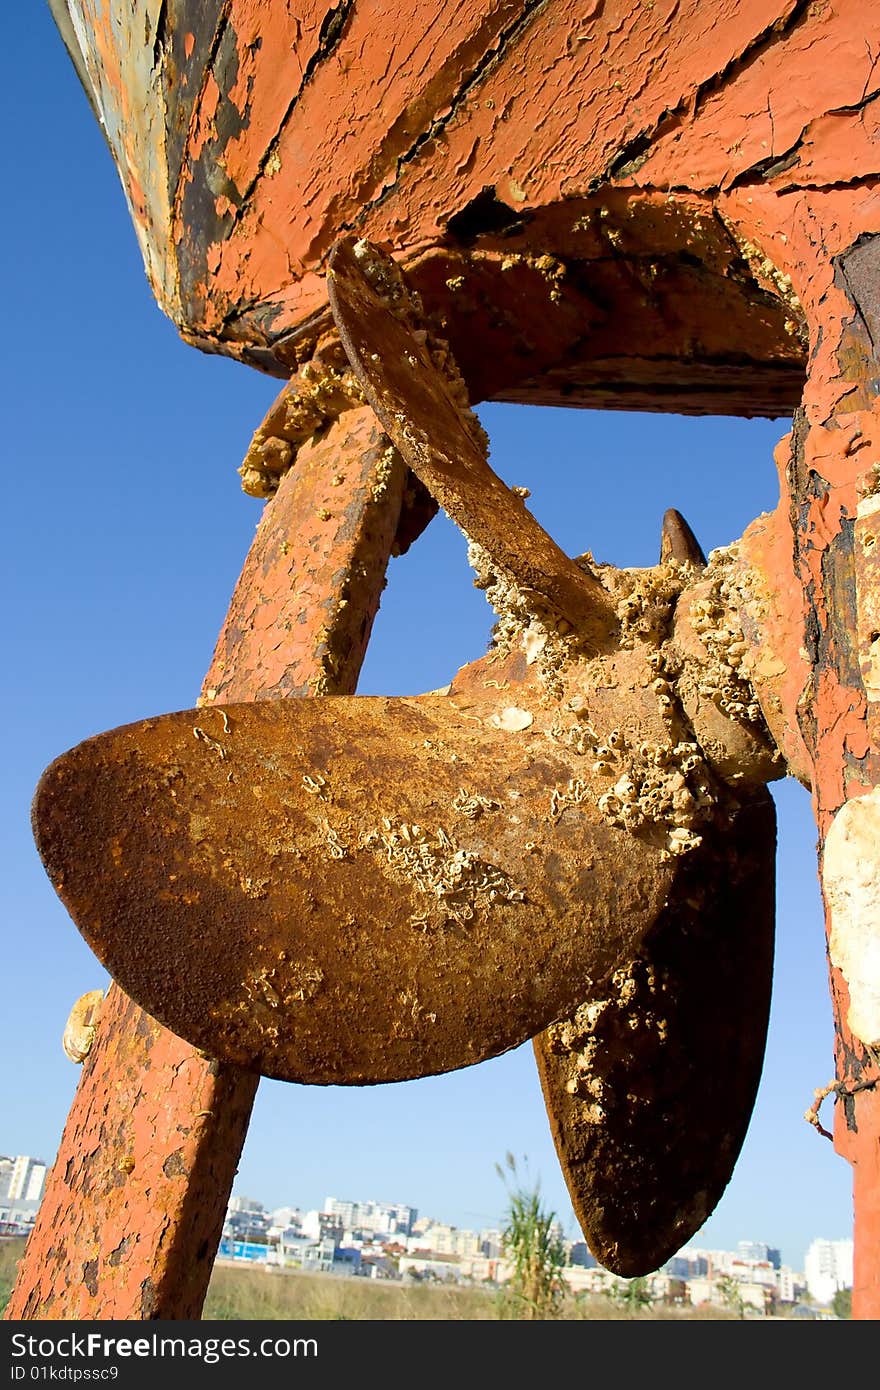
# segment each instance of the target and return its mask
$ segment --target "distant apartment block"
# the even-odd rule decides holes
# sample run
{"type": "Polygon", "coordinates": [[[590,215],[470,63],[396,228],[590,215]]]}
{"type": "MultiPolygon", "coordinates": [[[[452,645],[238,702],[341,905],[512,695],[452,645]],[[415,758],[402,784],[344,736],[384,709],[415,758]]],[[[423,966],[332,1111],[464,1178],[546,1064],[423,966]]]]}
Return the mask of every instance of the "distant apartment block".
{"type": "Polygon", "coordinates": [[[710,1262],[706,1252],[683,1250],[669,1259],[664,1267],[671,1276],[686,1280],[705,1277],[709,1274],[710,1262]]]}
{"type": "Polygon", "coordinates": [[[295,1227],[300,1227],[305,1213],[299,1207],[285,1206],[272,1210],[270,1214],[271,1229],[280,1231],[295,1227]]]}
{"type": "Polygon", "coordinates": [[[753,1263],[770,1264],[774,1269],[779,1270],[781,1266],[781,1251],[762,1242],[745,1240],[737,1243],[737,1255],[740,1260],[753,1263]]]}
{"type": "Polygon", "coordinates": [[[820,1238],[813,1241],[806,1252],[804,1274],[809,1294],[820,1303],[829,1303],[839,1290],[853,1287],[853,1243],[852,1239],[830,1240],[820,1238]]]}
{"type": "Polygon", "coordinates": [[[40,1159],[27,1155],[0,1156],[0,1234],[27,1234],[32,1228],[43,1192],[48,1165],[40,1159]]]}
{"type": "Polygon", "coordinates": [[[265,1209],[263,1203],[255,1199],[242,1195],[233,1195],[228,1202],[228,1211],[231,1213],[264,1213],[265,1209]]]}
{"type": "Polygon", "coordinates": [[[346,1230],[361,1230],[375,1233],[409,1235],[418,1216],[418,1210],[403,1204],[393,1203],[346,1201],[327,1196],[322,1211],[346,1230]]]}
{"type": "Polygon", "coordinates": [[[254,1242],[266,1244],[268,1237],[270,1220],[261,1203],[253,1199],[242,1196],[233,1196],[228,1203],[226,1216],[222,1230],[223,1236],[231,1241],[242,1243],[254,1242]]]}
{"type": "Polygon", "coordinates": [[[410,1237],[407,1243],[410,1251],[427,1251],[444,1256],[465,1257],[476,1257],[485,1254],[481,1235],[471,1230],[462,1230],[455,1227],[439,1223],[434,1223],[419,1235],[410,1237]]]}
{"type": "Polygon", "coordinates": [[[0,1198],[7,1199],[12,1202],[21,1201],[38,1203],[42,1197],[48,1166],[43,1160],[27,1155],[19,1155],[15,1157],[0,1157],[0,1198]]]}

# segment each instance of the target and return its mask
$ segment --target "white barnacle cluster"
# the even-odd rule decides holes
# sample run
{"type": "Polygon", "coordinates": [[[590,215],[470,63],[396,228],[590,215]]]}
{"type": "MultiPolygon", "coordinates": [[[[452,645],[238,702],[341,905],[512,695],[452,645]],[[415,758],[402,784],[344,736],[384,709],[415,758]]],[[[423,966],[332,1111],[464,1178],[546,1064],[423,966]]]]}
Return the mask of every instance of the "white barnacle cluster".
{"type": "MultiPolygon", "coordinates": [[[[435,1023],[437,1018],[436,1011],[427,1011],[414,990],[409,989],[398,992],[397,996],[398,1002],[401,1007],[403,1020],[409,1020],[412,1024],[429,1023],[435,1023]]],[[[399,1032],[399,1026],[395,1028],[395,1032],[399,1032]]]]}
{"type": "Polygon", "coordinates": [[[310,795],[322,800],[326,799],[328,795],[327,788],[327,780],[323,774],[317,772],[313,775],[309,774],[303,774],[302,779],[302,788],[310,795]]]}
{"type": "Polygon", "coordinates": [[[602,1105],[606,1089],[604,1080],[599,1074],[597,1065],[600,1048],[599,1034],[602,1017],[611,1006],[611,999],[593,999],[581,1005],[571,1017],[550,1026],[547,1031],[547,1040],[551,1052],[568,1060],[565,1088],[570,1096],[578,1098],[585,1103],[579,1109],[580,1120],[589,1125],[599,1125],[605,1118],[605,1110],[602,1105]]]}
{"type": "Polygon", "coordinates": [[[271,882],[269,878],[256,878],[250,875],[240,873],[238,877],[241,890],[244,895],[256,900],[264,898],[268,895],[271,882]]]}
{"type": "MultiPolygon", "coordinates": [[[[433,902],[432,906],[441,910],[444,916],[462,924],[473,920],[476,909],[499,903],[515,903],[524,901],[524,894],[501,868],[486,861],[458,845],[442,826],[432,832],[424,827],[385,817],[380,830],[368,832],[363,841],[364,848],[380,852],[389,866],[433,902]]],[[[430,920],[423,911],[412,918],[412,924],[424,931],[430,920]]]]}
{"type": "MultiPolygon", "coordinates": [[[[366,279],[389,311],[407,326],[417,347],[424,351],[433,365],[442,375],[453,399],[463,412],[467,426],[479,444],[488,449],[488,439],[476,415],[471,411],[467,387],[454,359],[447,341],[432,330],[420,294],[408,285],[400,268],[393,259],[378,252],[367,240],[361,239],[353,246],[353,253],[366,279]]],[[[420,366],[417,354],[407,352],[407,359],[413,368],[420,366]]]]}
{"type": "Polygon", "coordinates": [[[614,781],[597,800],[598,810],[610,824],[632,831],[648,824],[664,824],[667,828],[666,853],[681,856],[700,844],[702,839],[695,829],[709,815],[714,799],[712,785],[699,745],[687,740],[667,744],[645,741],[631,748],[619,730],[614,730],[605,743],[597,746],[593,771],[614,781]]]}
{"type": "Polygon", "coordinates": [[[631,1104],[637,1097],[621,1089],[617,1072],[622,1065],[621,1076],[632,1071],[632,1050],[639,1036],[651,1038],[653,1046],[667,1038],[667,1024],[661,1006],[666,983],[662,972],[649,962],[636,960],[617,968],[606,982],[603,997],[583,1003],[570,1018],[550,1026],[546,1034],[550,1051],[567,1062],[565,1088],[570,1097],[579,1101],[578,1118],[581,1123],[592,1126],[601,1124],[616,1104],[631,1104]]]}
{"type": "Polygon", "coordinates": [[[323,969],[315,963],[289,959],[286,951],[280,951],[276,964],[255,969],[244,980],[244,990],[254,1002],[261,1000],[275,1010],[308,1001],[317,993],[324,979],[323,969]]]}
{"type": "MultiPolygon", "coordinates": [[[[613,728],[601,737],[588,718],[587,699],[575,695],[567,705],[576,714],[576,721],[567,725],[560,711],[547,731],[548,737],[589,759],[591,773],[607,781],[606,789],[595,800],[600,814],[609,824],[630,831],[654,824],[666,826],[665,855],[682,855],[702,843],[696,827],[708,818],[715,800],[712,780],[700,746],[695,741],[670,739],[666,742],[629,740],[621,728],[613,728]]],[[[555,821],[567,807],[590,801],[596,794],[588,782],[574,777],[565,788],[553,788],[550,800],[550,818],[555,821]]],[[[653,686],[673,692],[673,686],[659,675],[653,686]]],[[[663,670],[663,657],[656,651],[652,665],[656,671],[663,670]]],[[[673,710],[672,693],[665,695],[658,695],[673,710]]]]}
{"type": "Polygon", "coordinates": [[[704,577],[709,582],[704,593],[694,600],[690,610],[690,621],[710,658],[709,664],[701,668],[698,683],[699,697],[711,701],[730,718],[763,726],[763,715],[748,675],[749,647],[736,614],[743,597],[732,572],[738,549],[732,545],[712,552],[704,577]]]}
{"type": "Polygon", "coordinates": [[[880,461],[872,464],[860,475],[857,481],[857,498],[862,501],[880,494],[880,461]]]}
{"type": "Polygon", "coordinates": [[[493,645],[500,652],[523,651],[529,666],[539,660],[539,671],[547,679],[571,658],[575,649],[574,633],[570,623],[552,610],[543,597],[535,591],[523,589],[510,571],[496,561],[483,546],[466,536],[468,561],[475,574],[474,585],[485,592],[487,600],[499,619],[492,630],[493,645]]]}
{"type": "MultiPolygon", "coordinates": [[[[546,731],[547,738],[569,748],[580,756],[595,755],[602,741],[589,718],[589,702],[583,694],[578,693],[570,698],[565,707],[559,705],[546,731]],[[575,716],[574,723],[567,719],[565,710],[572,712],[575,716]]],[[[615,730],[615,736],[620,733],[615,730]]]]}
{"type": "Polygon", "coordinates": [[[532,260],[532,264],[549,286],[549,296],[552,303],[560,303],[562,299],[561,283],[567,272],[567,268],[564,262],[555,257],[548,254],[543,254],[532,260]]]}
{"type": "Polygon", "coordinates": [[[276,491],[281,479],[295,461],[299,448],[319,430],[347,410],[364,402],[363,391],[353,372],[343,364],[335,365],[319,355],[302,366],[255,433],[239,471],[243,492],[256,497],[270,497],[276,491]]]}
{"type": "Polygon", "coordinates": [[[460,787],[452,803],[452,808],[459,814],[470,820],[476,820],[485,813],[499,808],[499,802],[476,793],[470,792],[464,787],[460,787]]]}
{"type": "Polygon", "coordinates": [[[797,335],[806,347],[807,342],[806,323],[803,307],[794,289],[791,277],[777,267],[774,261],[755,243],[739,235],[732,225],[728,224],[728,228],[731,232],[749,266],[759,283],[767,284],[778,297],[788,306],[794,317],[785,324],[789,331],[797,335]]]}
{"type": "Polygon", "coordinates": [[[416,296],[408,290],[401,271],[393,259],[377,251],[367,239],[359,239],[352,248],[354,256],[365,278],[375,292],[392,312],[396,310],[408,310],[410,306],[420,309],[421,305],[416,296]]]}
{"type": "Polygon", "coordinates": [[[672,560],[644,569],[619,569],[606,565],[597,565],[589,554],[578,558],[581,568],[590,568],[616,600],[616,611],[620,626],[620,645],[623,650],[632,648],[637,640],[658,646],[667,636],[676,601],[687,583],[692,579],[695,571],[692,565],[672,560]]]}
{"type": "Polygon", "coordinates": [[[371,499],[374,503],[380,502],[386,495],[396,467],[400,461],[400,456],[394,446],[388,446],[380,456],[375,469],[370,493],[371,499]]]}
{"type": "Polygon", "coordinates": [[[212,1018],[222,1023],[231,1041],[239,1040],[247,1047],[252,1046],[255,1032],[267,1041],[277,1041],[281,1034],[285,1012],[309,1001],[320,991],[324,980],[324,971],[314,960],[290,960],[286,951],[280,951],[273,965],[254,966],[243,979],[238,997],[226,1001],[210,1010],[212,1018]]]}
{"type": "Polygon", "coordinates": [[[579,805],[593,800],[593,791],[590,785],[578,779],[570,779],[564,789],[554,787],[551,792],[549,813],[551,820],[557,820],[561,814],[567,807],[579,805]]]}
{"type": "Polygon", "coordinates": [[[346,859],[348,853],[347,847],[341,841],[335,828],[325,819],[323,823],[324,840],[329,858],[336,860],[346,859]]]}

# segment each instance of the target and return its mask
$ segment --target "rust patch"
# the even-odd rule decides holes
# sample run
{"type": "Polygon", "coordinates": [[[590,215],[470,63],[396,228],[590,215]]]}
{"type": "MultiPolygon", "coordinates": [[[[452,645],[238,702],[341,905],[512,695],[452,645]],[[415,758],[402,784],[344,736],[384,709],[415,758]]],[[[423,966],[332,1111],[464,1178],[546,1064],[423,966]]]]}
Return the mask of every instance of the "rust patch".
{"type": "Polygon", "coordinates": [[[97,1276],[98,1268],[98,1260],[94,1259],[83,1264],[82,1269],[82,1279],[85,1286],[91,1296],[96,1297],[98,1290],[97,1276]]]}
{"type": "Polygon", "coordinates": [[[875,357],[880,353],[880,235],[867,235],[858,239],[853,248],[840,257],[839,264],[852,300],[860,313],[871,342],[875,357]]]}
{"type": "Polygon", "coordinates": [[[162,1170],[166,1177],[170,1178],[187,1176],[187,1169],[182,1150],[178,1149],[168,1156],[163,1163],[162,1170]]]}

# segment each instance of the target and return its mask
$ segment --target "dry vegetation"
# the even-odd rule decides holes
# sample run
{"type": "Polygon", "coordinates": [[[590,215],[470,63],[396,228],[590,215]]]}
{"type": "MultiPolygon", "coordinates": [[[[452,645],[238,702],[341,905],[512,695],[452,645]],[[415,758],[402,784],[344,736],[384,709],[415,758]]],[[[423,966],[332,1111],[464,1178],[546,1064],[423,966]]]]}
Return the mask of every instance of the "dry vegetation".
{"type": "MultiPolygon", "coordinates": [[[[254,1320],[496,1320],[510,1315],[496,1291],[431,1284],[405,1284],[373,1281],[367,1278],[303,1274],[297,1271],[244,1268],[218,1262],[214,1270],[203,1315],[205,1319],[254,1320]]],[[[567,1296],[555,1316],[564,1320],[730,1320],[734,1315],[718,1308],[691,1309],[657,1306],[634,1313],[606,1297],[567,1296]]]]}
{"type": "MultiPolygon", "coordinates": [[[[509,1315],[495,1291],[441,1285],[385,1283],[362,1278],[303,1274],[296,1271],[263,1270],[218,1263],[214,1270],[203,1315],[205,1320],[322,1320],[495,1320],[509,1315]]],[[[568,1297],[561,1306],[557,1317],[568,1320],[681,1320],[729,1320],[733,1315],[718,1308],[685,1309],[656,1307],[634,1313],[604,1297],[568,1297]]],[[[24,1245],[23,1239],[0,1240],[0,1311],[6,1307],[24,1245]]]]}

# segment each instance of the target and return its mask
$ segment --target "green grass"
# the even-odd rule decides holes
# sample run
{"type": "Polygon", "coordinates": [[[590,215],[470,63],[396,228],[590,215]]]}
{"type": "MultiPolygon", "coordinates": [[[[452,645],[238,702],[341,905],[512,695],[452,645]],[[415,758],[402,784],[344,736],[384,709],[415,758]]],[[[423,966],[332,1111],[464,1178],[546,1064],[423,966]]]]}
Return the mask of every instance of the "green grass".
{"type": "Polygon", "coordinates": [[[0,1316],[5,1309],[11,1295],[16,1275],[18,1263],[24,1251],[25,1241],[24,1237],[0,1238],[0,1316]]]}

